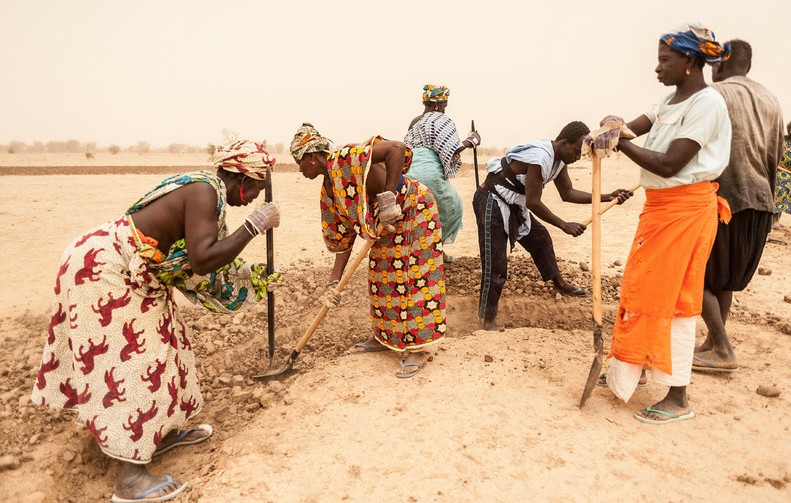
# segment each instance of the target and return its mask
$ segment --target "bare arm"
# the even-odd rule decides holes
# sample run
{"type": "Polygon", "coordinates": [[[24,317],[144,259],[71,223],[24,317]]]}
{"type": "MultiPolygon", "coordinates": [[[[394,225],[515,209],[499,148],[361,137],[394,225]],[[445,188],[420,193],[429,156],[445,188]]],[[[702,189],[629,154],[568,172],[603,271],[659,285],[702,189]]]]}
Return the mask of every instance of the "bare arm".
{"type": "MultiPolygon", "coordinates": [[[[545,206],[541,199],[543,191],[543,181],[540,167],[536,165],[528,164],[517,161],[512,161],[511,165],[514,170],[526,170],[525,187],[526,206],[537,217],[546,222],[559,228],[568,234],[575,236],[581,235],[586,227],[578,223],[568,223],[558,217],[545,206]]],[[[590,202],[590,195],[587,200],[590,202]]]]}
{"type": "MultiPolygon", "coordinates": [[[[592,201],[592,194],[587,192],[574,189],[566,167],[564,167],[554,182],[557,189],[563,201],[578,204],[590,204],[592,201]]],[[[634,194],[626,189],[617,189],[610,193],[601,193],[601,202],[608,202],[617,198],[619,200],[617,204],[621,204],[634,194]]]]}
{"type": "Polygon", "coordinates": [[[218,231],[216,214],[217,202],[216,190],[206,183],[193,183],[179,189],[185,191],[184,206],[184,235],[187,247],[190,266],[196,274],[203,275],[210,273],[229,263],[235,259],[253,238],[242,226],[223,240],[218,239],[218,231]]]}
{"type": "Polygon", "coordinates": [[[627,127],[639,137],[649,132],[652,126],[652,123],[649,118],[645,115],[640,115],[640,116],[628,123],[627,122],[627,127]]]}
{"type": "Polygon", "coordinates": [[[563,201],[578,204],[590,204],[592,200],[592,196],[591,193],[574,189],[572,182],[568,174],[567,167],[564,167],[554,181],[557,190],[563,201]]]}
{"type": "Polygon", "coordinates": [[[405,159],[406,147],[404,143],[395,141],[380,141],[373,144],[372,148],[371,161],[372,164],[383,163],[385,170],[384,177],[378,176],[372,169],[366,181],[366,191],[370,194],[377,194],[386,191],[396,192],[399,180],[403,172],[405,159]]]}
{"type": "Polygon", "coordinates": [[[642,168],[664,178],[669,178],[675,175],[688,164],[701,148],[699,144],[693,140],[685,138],[679,138],[672,141],[666,153],[653,151],[633,144],[630,140],[623,139],[619,141],[618,149],[642,168]]]}
{"type": "Polygon", "coordinates": [[[329,284],[340,281],[351,254],[355,238],[350,239],[350,246],[348,250],[344,252],[336,254],[332,272],[330,277],[328,283],[329,284]]]}

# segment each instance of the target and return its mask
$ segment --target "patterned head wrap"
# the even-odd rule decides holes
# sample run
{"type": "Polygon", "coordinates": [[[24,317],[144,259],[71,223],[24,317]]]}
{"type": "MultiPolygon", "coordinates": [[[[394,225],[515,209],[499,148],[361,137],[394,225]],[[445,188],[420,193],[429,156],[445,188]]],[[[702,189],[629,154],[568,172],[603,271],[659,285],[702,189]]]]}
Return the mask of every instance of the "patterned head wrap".
{"type": "Polygon", "coordinates": [[[257,143],[246,140],[240,140],[224,146],[217,147],[212,156],[212,161],[215,167],[223,169],[230,172],[241,173],[249,177],[262,181],[266,179],[266,168],[274,166],[276,159],[270,158],[265,149],[265,143],[257,143]]]}
{"type": "Polygon", "coordinates": [[[317,129],[308,123],[303,123],[301,127],[296,132],[290,146],[290,153],[298,164],[305,154],[316,152],[332,152],[332,141],[320,135],[317,129]]]}
{"type": "Polygon", "coordinates": [[[447,102],[450,92],[448,88],[442,85],[426,84],[423,88],[423,102],[447,102]]]}
{"type": "Polygon", "coordinates": [[[712,65],[730,58],[730,48],[721,46],[715,39],[714,33],[706,27],[700,24],[683,25],[672,32],[663,35],[659,40],[674,50],[686,56],[702,56],[707,64],[712,65]]]}

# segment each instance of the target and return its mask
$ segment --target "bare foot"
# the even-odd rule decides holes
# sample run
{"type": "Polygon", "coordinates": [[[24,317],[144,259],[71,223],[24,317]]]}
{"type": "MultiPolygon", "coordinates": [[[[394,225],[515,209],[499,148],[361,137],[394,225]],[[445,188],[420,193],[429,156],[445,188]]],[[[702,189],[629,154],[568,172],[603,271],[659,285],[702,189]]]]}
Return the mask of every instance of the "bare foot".
{"type": "Polygon", "coordinates": [[[143,501],[170,495],[174,496],[184,491],[188,484],[168,475],[158,476],[150,474],[145,465],[138,465],[126,462],[120,462],[120,468],[116,481],[114,499],[139,499],[143,501]]]}

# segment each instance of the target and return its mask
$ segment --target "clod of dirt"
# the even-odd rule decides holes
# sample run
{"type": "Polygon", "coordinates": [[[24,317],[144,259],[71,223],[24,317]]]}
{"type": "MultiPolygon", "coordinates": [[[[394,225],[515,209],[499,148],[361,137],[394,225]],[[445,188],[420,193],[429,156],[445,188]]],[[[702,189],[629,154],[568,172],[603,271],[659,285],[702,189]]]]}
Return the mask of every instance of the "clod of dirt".
{"type": "Polygon", "coordinates": [[[581,262],[580,261],[579,266],[582,271],[589,271],[590,269],[590,267],[588,263],[586,262],[581,262]]]}
{"type": "Polygon", "coordinates": [[[757,484],[758,480],[754,477],[747,475],[741,475],[737,477],[737,481],[745,483],[750,485],[754,485],[757,484]]]}
{"type": "Polygon", "coordinates": [[[491,363],[494,360],[492,356],[488,354],[487,353],[484,357],[484,361],[487,362],[491,363]]]}
{"type": "Polygon", "coordinates": [[[13,470],[19,468],[21,465],[20,461],[15,457],[11,455],[0,456],[0,472],[7,470],[13,470]]]}
{"type": "Polygon", "coordinates": [[[772,274],[772,270],[769,268],[759,267],[758,270],[758,274],[764,276],[768,276],[772,274]]]}
{"type": "Polygon", "coordinates": [[[784,302],[789,303],[791,303],[791,295],[785,295],[784,298],[784,302]]]}
{"type": "Polygon", "coordinates": [[[756,393],[762,396],[774,398],[775,397],[779,397],[780,391],[776,386],[772,385],[759,385],[756,391],[756,393]]]}

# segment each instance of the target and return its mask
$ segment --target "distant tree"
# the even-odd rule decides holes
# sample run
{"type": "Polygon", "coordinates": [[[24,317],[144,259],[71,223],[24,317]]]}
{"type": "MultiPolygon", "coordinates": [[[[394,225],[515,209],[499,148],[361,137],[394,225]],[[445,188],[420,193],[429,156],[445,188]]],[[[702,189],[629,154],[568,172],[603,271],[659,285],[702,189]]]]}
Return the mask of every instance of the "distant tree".
{"type": "Polygon", "coordinates": [[[134,149],[134,151],[141,155],[145,154],[150,152],[151,148],[149,143],[144,141],[138,141],[137,145],[134,149]]]}
{"type": "Polygon", "coordinates": [[[108,147],[108,151],[113,155],[114,155],[118,154],[121,150],[121,147],[117,145],[113,144],[108,147]]]}
{"type": "Polygon", "coordinates": [[[188,147],[184,144],[183,144],[174,143],[169,145],[165,150],[169,153],[182,153],[186,151],[188,147]]]}
{"type": "Polygon", "coordinates": [[[25,152],[27,150],[27,146],[24,142],[16,141],[11,141],[8,146],[8,152],[12,154],[25,152]]]}
{"type": "Polygon", "coordinates": [[[206,148],[206,152],[210,155],[213,155],[216,151],[216,147],[214,144],[210,143],[209,143],[206,148]]]}
{"type": "Polygon", "coordinates": [[[48,153],[61,153],[67,151],[66,143],[62,141],[50,141],[45,144],[45,151],[48,153]]]}
{"type": "Polygon", "coordinates": [[[77,153],[83,150],[81,143],[78,140],[70,139],[65,142],[65,151],[69,153],[77,153]]]}
{"type": "Polygon", "coordinates": [[[28,151],[35,153],[39,153],[44,152],[46,151],[45,147],[43,143],[39,141],[35,141],[28,151]]]}

